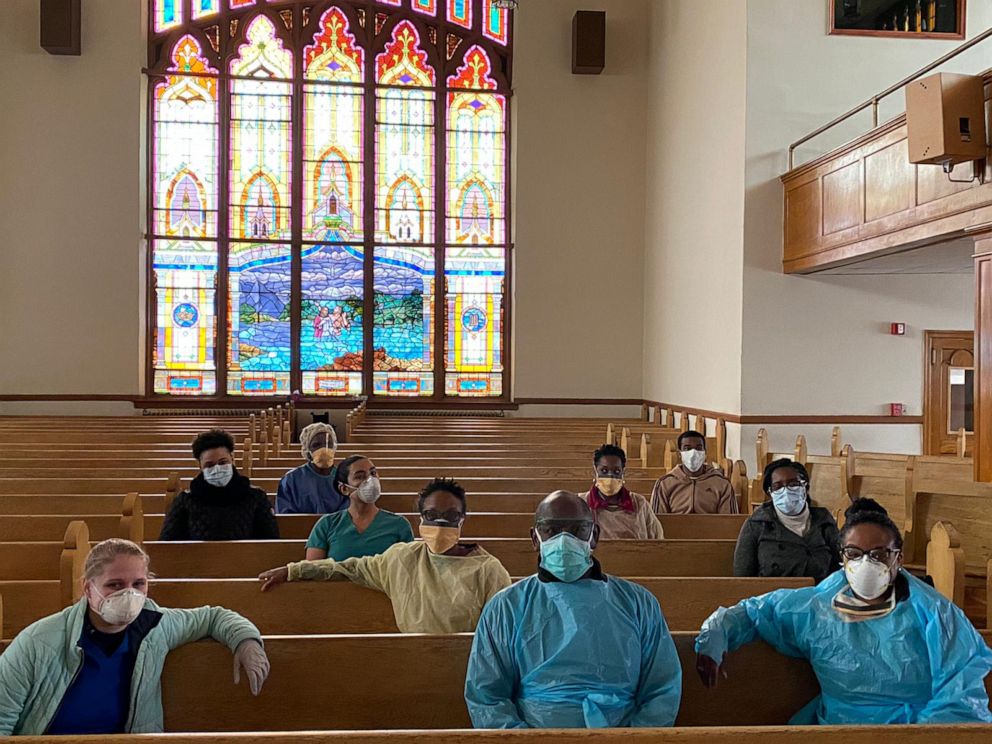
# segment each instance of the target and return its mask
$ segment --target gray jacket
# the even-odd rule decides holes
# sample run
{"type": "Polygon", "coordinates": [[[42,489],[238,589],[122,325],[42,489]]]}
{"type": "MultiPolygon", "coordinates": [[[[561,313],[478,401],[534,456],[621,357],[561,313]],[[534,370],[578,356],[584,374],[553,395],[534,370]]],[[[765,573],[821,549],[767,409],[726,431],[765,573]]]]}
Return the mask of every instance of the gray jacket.
{"type": "Polygon", "coordinates": [[[770,500],[759,507],[743,525],[736,546],[734,560],[734,576],[789,577],[811,577],[817,584],[839,568],[839,532],[835,520],[827,509],[810,506],[810,525],[805,535],[800,537],[785,527],[778,518],[770,500]]]}

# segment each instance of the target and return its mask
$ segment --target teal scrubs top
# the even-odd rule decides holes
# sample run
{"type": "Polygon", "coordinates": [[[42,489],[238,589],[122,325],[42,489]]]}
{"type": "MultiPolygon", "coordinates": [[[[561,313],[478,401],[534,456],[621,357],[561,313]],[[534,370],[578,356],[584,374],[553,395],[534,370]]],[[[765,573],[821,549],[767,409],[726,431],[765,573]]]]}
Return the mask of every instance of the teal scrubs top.
{"type": "Polygon", "coordinates": [[[380,509],[373,520],[363,532],[358,532],[349,512],[345,510],[323,516],[315,525],[305,547],[326,550],[328,558],[338,561],[353,557],[361,557],[375,555],[385,552],[389,547],[398,542],[411,542],[415,539],[409,522],[405,517],[380,509]]]}

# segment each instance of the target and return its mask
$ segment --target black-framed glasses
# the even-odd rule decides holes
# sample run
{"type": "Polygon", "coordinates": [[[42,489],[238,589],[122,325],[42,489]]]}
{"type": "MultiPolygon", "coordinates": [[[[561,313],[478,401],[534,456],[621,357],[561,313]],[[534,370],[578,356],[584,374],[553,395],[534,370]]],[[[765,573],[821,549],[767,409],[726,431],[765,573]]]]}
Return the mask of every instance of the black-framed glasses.
{"type": "Polygon", "coordinates": [[[589,540],[592,535],[594,524],[593,520],[558,519],[544,518],[535,521],[535,530],[542,540],[547,540],[559,534],[566,532],[581,540],[589,540]]]}
{"type": "Polygon", "coordinates": [[[431,524],[443,523],[447,526],[455,526],[461,524],[465,516],[461,511],[455,510],[451,510],[443,512],[433,509],[429,509],[420,514],[424,523],[431,524]]]}
{"type": "Polygon", "coordinates": [[[901,552],[899,549],[893,549],[886,547],[877,548],[866,551],[855,546],[845,546],[842,550],[842,556],[847,560],[852,561],[856,561],[860,560],[866,556],[871,560],[875,562],[890,565],[901,552]]]}
{"type": "Polygon", "coordinates": [[[795,478],[787,482],[773,482],[770,486],[770,491],[776,491],[785,488],[793,488],[804,487],[807,485],[806,481],[800,478],[795,478]]]}

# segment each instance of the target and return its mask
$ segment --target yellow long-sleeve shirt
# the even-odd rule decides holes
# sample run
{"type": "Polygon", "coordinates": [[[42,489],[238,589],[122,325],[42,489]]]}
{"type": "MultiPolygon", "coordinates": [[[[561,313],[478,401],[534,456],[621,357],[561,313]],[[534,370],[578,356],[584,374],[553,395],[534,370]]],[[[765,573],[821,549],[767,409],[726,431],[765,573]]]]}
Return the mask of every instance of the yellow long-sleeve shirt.
{"type": "Polygon", "coordinates": [[[468,556],[456,557],[432,554],[422,541],[397,543],[381,554],[338,561],[331,560],[305,561],[289,564],[289,581],[348,579],[360,585],[383,592],[390,598],[397,627],[404,633],[443,634],[474,631],[483,607],[491,597],[511,583],[509,574],[498,560],[480,547],[468,556]]]}

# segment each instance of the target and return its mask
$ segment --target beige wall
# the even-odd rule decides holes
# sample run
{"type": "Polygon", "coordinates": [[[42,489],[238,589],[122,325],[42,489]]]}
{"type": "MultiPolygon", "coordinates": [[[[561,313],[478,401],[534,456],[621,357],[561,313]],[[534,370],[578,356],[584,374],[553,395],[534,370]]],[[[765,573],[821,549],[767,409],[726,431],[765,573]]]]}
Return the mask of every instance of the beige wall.
{"type": "Polygon", "coordinates": [[[643,306],[641,276],[644,248],[645,66],[649,34],[644,20],[650,0],[530,0],[520,4],[515,27],[514,91],[515,131],[515,396],[520,397],[641,397],[641,349],[643,306]],[[570,74],[571,21],[576,9],[607,10],[607,62],[601,76],[570,74]]]}
{"type": "Polygon", "coordinates": [[[143,107],[141,67],[144,61],[141,3],[116,0],[88,0],[84,4],[82,57],[49,56],[39,45],[39,3],[35,0],[3,0],[0,4],[0,90],[4,93],[0,120],[0,393],[135,393],[139,391],[140,271],[142,220],[139,141],[143,107]]]}
{"type": "MultiPolygon", "coordinates": [[[[82,57],[52,57],[38,47],[38,0],[1,0],[0,5],[0,89],[6,93],[0,124],[0,202],[3,240],[0,261],[0,393],[139,393],[142,377],[142,134],[144,41],[140,0],[88,0],[84,4],[82,57]]],[[[545,0],[524,3],[519,15],[515,67],[516,166],[515,387],[517,396],[640,397],[641,391],[642,283],[644,204],[644,91],[647,30],[643,20],[648,0],[545,0]],[[576,8],[609,10],[608,63],[603,76],[573,76],[570,71],[571,18],[576,8]],[[621,365],[603,363],[614,350],[621,350],[621,365]]]]}
{"type": "Polygon", "coordinates": [[[651,49],[648,85],[648,128],[644,281],[644,398],[732,413],[740,411],[742,269],[744,202],[744,148],[746,48],[745,4],[715,0],[655,0],[651,5],[651,49]]]}
{"type": "MultiPolygon", "coordinates": [[[[905,402],[911,415],[922,413],[923,329],[969,329],[973,326],[972,279],[969,275],[786,276],[781,273],[782,239],[782,189],[777,177],[787,169],[787,145],[801,136],[947,51],[956,43],[826,36],[826,4],[817,0],[747,0],[747,121],[744,262],[742,412],[756,414],[886,414],[888,402],[905,402]],[[907,322],[910,333],[902,339],[886,335],[889,321],[907,322]]],[[[919,427],[880,427],[856,436],[863,449],[919,448],[919,427]]],[[[972,2],[967,24],[972,35],[992,25],[992,4],[972,2]]],[[[802,152],[806,157],[866,130],[867,117],[802,152]]],[[[957,67],[975,72],[989,65],[979,55],[966,56],[957,67]]],[[[884,107],[882,120],[902,110],[902,96],[897,96],[884,107]]],[[[752,431],[744,432],[745,451],[751,448],[752,431]]]]}

